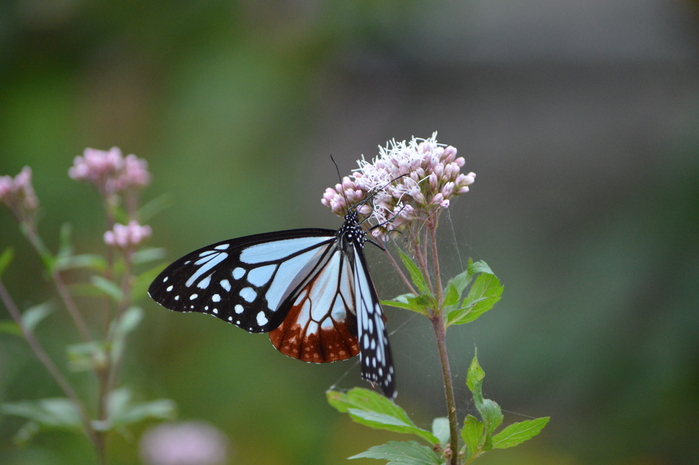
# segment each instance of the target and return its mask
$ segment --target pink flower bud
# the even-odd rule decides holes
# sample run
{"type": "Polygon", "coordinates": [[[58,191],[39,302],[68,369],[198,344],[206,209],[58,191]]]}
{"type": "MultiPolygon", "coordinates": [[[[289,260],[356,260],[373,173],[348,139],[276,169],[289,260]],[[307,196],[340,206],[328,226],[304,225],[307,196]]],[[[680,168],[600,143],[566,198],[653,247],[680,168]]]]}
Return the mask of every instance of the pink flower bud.
{"type": "Polygon", "coordinates": [[[104,241],[108,246],[123,249],[137,248],[143,241],[150,237],[152,233],[150,226],[142,226],[135,221],[131,221],[128,225],[124,225],[116,223],[111,230],[104,233],[104,241]]]}

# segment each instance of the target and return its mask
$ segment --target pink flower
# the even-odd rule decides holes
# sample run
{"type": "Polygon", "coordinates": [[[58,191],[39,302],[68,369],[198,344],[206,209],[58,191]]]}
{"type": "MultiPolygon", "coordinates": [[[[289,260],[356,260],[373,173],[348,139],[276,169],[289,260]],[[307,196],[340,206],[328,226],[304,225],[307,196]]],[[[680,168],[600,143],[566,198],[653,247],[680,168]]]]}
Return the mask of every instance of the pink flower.
{"type": "Polygon", "coordinates": [[[402,227],[413,221],[427,218],[442,209],[448,208],[453,197],[469,191],[468,186],[475,182],[475,173],[461,174],[460,170],[465,164],[465,159],[457,156],[457,148],[436,142],[436,131],[431,138],[425,139],[412,138],[410,142],[390,140],[385,147],[379,147],[379,155],[370,162],[366,161],[363,156],[358,162],[359,166],[351,176],[343,178],[342,183],[326,190],[321,201],[326,206],[339,215],[345,215],[349,209],[370,199],[371,201],[359,206],[358,211],[365,216],[371,216],[375,223],[383,226],[373,230],[373,234],[378,237],[384,236],[388,231],[402,227]]]}
{"type": "Polygon", "coordinates": [[[135,248],[152,235],[152,231],[151,227],[146,225],[142,226],[137,221],[132,221],[127,225],[123,225],[118,223],[114,225],[113,229],[104,233],[104,241],[108,246],[126,250],[135,248]]]}
{"type": "Polygon", "coordinates": [[[191,422],[167,423],[155,427],[147,431],[142,437],[140,447],[142,461],[148,465],[218,465],[226,462],[227,451],[228,447],[226,438],[222,433],[212,426],[203,422],[189,421],[191,422]]]}
{"type": "Polygon", "coordinates": [[[85,149],[83,155],[75,157],[73,166],[69,170],[69,176],[74,179],[88,182],[94,184],[103,195],[110,195],[132,189],[140,188],[150,183],[150,175],[147,169],[147,162],[133,155],[128,155],[125,159],[119,147],[113,147],[109,151],[105,151],[89,148],[85,149]]]}
{"type": "Polygon", "coordinates": [[[39,202],[31,182],[32,176],[32,169],[26,165],[14,179],[10,176],[0,176],[0,203],[9,208],[18,220],[22,221],[33,218],[34,213],[38,210],[39,202]]]}

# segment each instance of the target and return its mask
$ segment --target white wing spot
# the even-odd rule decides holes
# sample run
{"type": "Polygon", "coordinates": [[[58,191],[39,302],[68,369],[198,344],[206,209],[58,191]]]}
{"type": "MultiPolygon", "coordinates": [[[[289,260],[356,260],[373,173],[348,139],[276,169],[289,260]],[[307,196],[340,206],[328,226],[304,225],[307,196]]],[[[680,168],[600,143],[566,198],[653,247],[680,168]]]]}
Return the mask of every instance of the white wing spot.
{"type": "Polygon", "coordinates": [[[167,276],[161,281],[164,283],[168,281],[169,277],[167,276]]]}
{"type": "Polygon", "coordinates": [[[197,284],[197,287],[201,289],[207,289],[210,283],[211,277],[213,274],[214,273],[210,274],[205,278],[197,284]]]}
{"type": "Polygon", "coordinates": [[[231,322],[232,320],[232,316],[228,316],[228,321],[231,322]]]}
{"type": "Polygon", "coordinates": [[[253,289],[250,287],[244,287],[240,292],[240,297],[241,297],[246,301],[250,303],[251,303],[255,300],[257,296],[257,292],[253,289]]]}
{"type": "Polygon", "coordinates": [[[238,304],[236,304],[234,308],[234,309],[237,314],[241,314],[244,310],[244,307],[242,305],[238,304]]]}
{"type": "Polygon", "coordinates": [[[218,314],[218,309],[214,308],[213,311],[214,314],[218,314]]]}
{"type": "Polygon", "coordinates": [[[224,250],[228,249],[230,244],[222,244],[215,247],[216,250],[224,250]]]}
{"type": "Polygon", "coordinates": [[[175,299],[176,301],[180,299],[178,298],[181,296],[178,295],[174,297],[174,301],[175,299]]]}
{"type": "Polygon", "coordinates": [[[221,288],[222,286],[227,292],[231,290],[231,286],[230,282],[226,279],[224,279],[220,281],[221,288]]]}
{"type": "Polygon", "coordinates": [[[268,320],[263,311],[260,311],[257,315],[256,319],[259,326],[263,326],[267,324],[268,322],[268,320]]]}
{"type": "Polygon", "coordinates": [[[173,287],[173,285],[171,285],[165,290],[169,292],[172,291],[173,287]]]}
{"type": "Polygon", "coordinates": [[[232,272],[232,275],[234,279],[238,280],[242,278],[245,275],[246,271],[244,268],[240,267],[236,267],[232,272]]]}
{"type": "Polygon", "coordinates": [[[190,300],[195,300],[198,296],[199,295],[195,293],[195,294],[190,295],[190,300]]]}
{"type": "Polygon", "coordinates": [[[212,297],[212,301],[215,302],[220,302],[221,300],[221,298],[219,294],[214,294],[212,297]]]}
{"type": "Polygon", "coordinates": [[[258,287],[262,286],[268,282],[272,276],[277,267],[276,265],[269,265],[256,268],[249,271],[247,279],[249,283],[253,285],[258,287]]]}

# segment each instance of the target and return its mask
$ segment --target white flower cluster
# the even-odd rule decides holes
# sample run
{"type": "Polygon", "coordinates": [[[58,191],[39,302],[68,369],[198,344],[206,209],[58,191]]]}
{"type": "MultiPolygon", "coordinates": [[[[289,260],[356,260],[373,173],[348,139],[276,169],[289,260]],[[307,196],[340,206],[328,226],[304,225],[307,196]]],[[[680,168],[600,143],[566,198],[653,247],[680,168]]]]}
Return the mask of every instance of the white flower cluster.
{"type": "Polygon", "coordinates": [[[384,147],[379,147],[379,155],[370,162],[363,159],[358,161],[359,166],[351,176],[344,177],[341,184],[337,184],[334,188],[327,188],[321,202],[335,213],[342,216],[351,208],[357,208],[358,212],[366,217],[371,216],[379,227],[372,232],[379,237],[410,222],[433,214],[435,209],[447,208],[454,196],[468,192],[470,185],[475,181],[476,173],[461,174],[461,169],[465,163],[464,157],[456,157],[457,152],[456,148],[437,143],[436,132],[429,139],[412,138],[410,142],[392,140],[384,147]]]}

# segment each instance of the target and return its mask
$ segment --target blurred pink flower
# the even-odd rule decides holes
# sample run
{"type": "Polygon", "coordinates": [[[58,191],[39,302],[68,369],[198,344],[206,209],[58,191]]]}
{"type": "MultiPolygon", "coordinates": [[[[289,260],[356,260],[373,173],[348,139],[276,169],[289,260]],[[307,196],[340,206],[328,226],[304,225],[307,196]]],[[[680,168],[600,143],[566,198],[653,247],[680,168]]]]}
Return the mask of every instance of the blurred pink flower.
{"type": "Polygon", "coordinates": [[[0,202],[10,209],[17,219],[21,221],[32,218],[39,206],[39,201],[32,185],[32,171],[30,167],[25,166],[18,175],[13,178],[10,176],[0,176],[0,202]]]}
{"type": "Polygon", "coordinates": [[[124,225],[117,223],[114,225],[113,229],[105,232],[104,235],[104,241],[109,246],[124,249],[135,248],[152,235],[152,230],[150,226],[142,225],[135,221],[131,221],[128,225],[124,225]]]}
{"type": "Polygon", "coordinates": [[[206,423],[197,421],[166,423],[150,429],[143,435],[140,442],[141,458],[146,465],[222,465],[226,460],[228,446],[226,438],[220,431],[206,423]]]}
{"type": "Polygon", "coordinates": [[[69,170],[69,176],[74,179],[88,182],[94,184],[103,195],[109,195],[135,188],[140,188],[150,183],[150,174],[147,170],[147,162],[133,155],[128,155],[125,159],[119,147],[113,147],[109,151],[105,151],[89,148],[85,149],[83,155],[75,157],[73,166],[69,170]]]}

